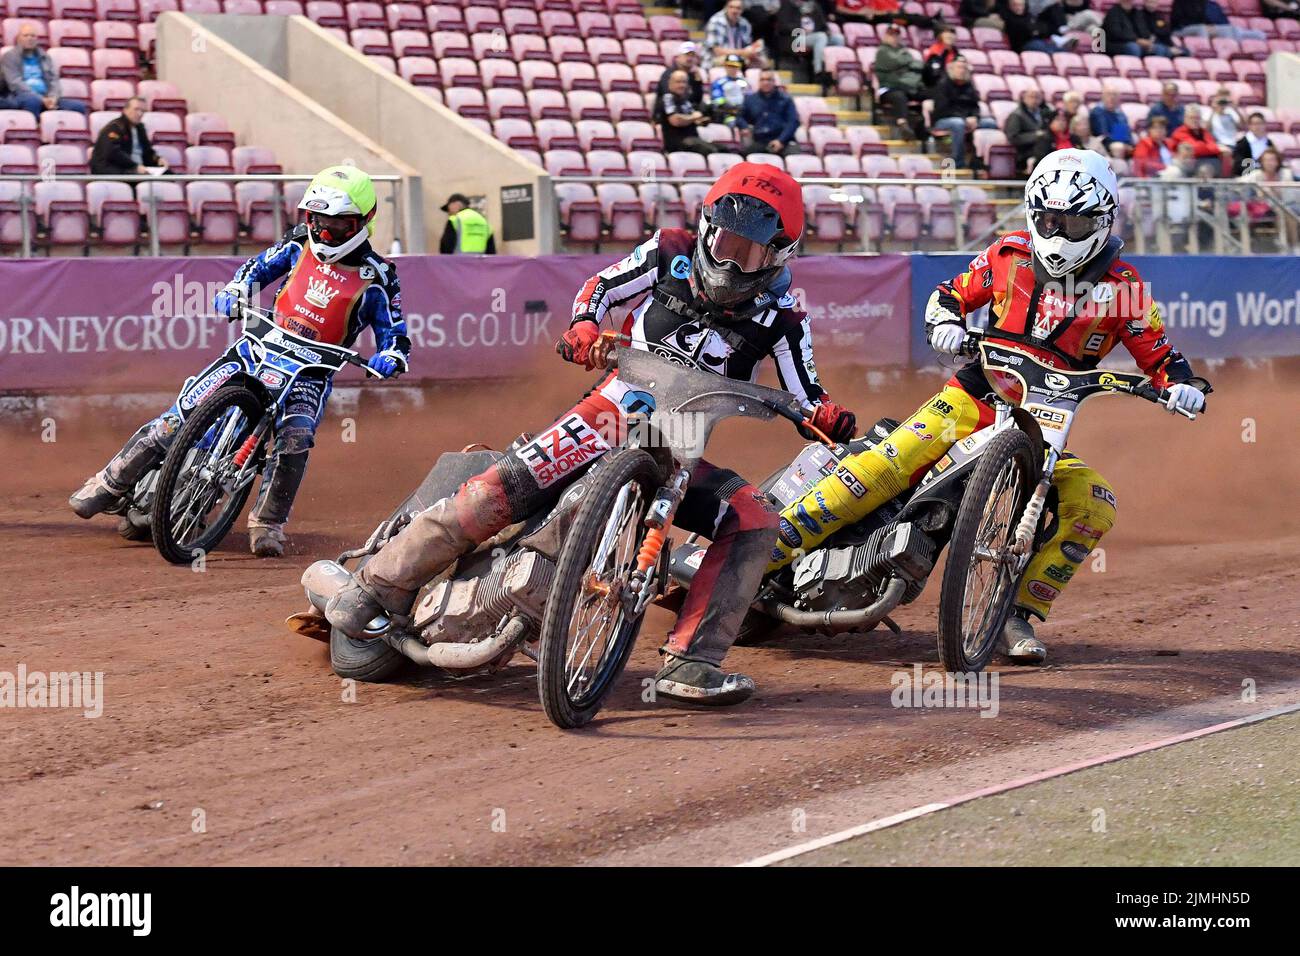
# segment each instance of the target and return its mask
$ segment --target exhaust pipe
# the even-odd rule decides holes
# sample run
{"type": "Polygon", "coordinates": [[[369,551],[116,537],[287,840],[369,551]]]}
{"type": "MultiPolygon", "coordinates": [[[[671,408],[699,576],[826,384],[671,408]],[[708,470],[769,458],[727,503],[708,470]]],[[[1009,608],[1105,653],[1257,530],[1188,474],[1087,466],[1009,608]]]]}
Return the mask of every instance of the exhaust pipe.
{"type": "Polygon", "coordinates": [[[881,598],[865,608],[852,610],[814,611],[803,611],[783,602],[772,599],[761,601],[759,607],[768,615],[785,623],[807,628],[824,629],[832,633],[874,627],[883,620],[887,620],[887,615],[900,603],[908,583],[900,577],[893,577],[881,598]]]}
{"type": "MultiPolygon", "coordinates": [[[[435,666],[452,670],[474,669],[492,661],[526,636],[530,624],[526,617],[515,615],[494,637],[478,642],[442,642],[429,645],[406,633],[390,633],[388,616],[379,615],[366,626],[366,637],[384,640],[409,659],[423,666],[435,666]]],[[[338,562],[321,560],[314,563],[304,572],[301,580],[310,603],[322,616],[329,601],[352,577],[338,562]]]]}

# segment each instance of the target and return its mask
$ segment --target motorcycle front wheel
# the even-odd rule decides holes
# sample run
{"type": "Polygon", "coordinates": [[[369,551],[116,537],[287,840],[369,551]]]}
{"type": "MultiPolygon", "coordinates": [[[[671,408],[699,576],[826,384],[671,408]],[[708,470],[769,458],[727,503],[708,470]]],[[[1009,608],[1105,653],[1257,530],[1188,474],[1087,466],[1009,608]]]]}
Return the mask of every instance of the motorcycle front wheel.
{"type": "Polygon", "coordinates": [[[1012,427],[991,439],[972,472],[954,524],[942,584],[939,609],[938,649],[943,666],[952,673],[979,672],[991,659],[1014,601],[1020,577],[1018,557],[1011,553],[1017,526],[1038,480],[1041,450],[1027,433],[1012,427]]]}
{"type": "Polygon", "coordinates": [[[240,385],[222,388],[193,412],[172,443],[161,468],[151,511],[151,532],[156,549],[168,562],[179,564],[188,563],[214,549],[228,533],[247,500],[255,476],[264,461],[270,433],[237,465],[236,458],[266,411],[260,397],[240,385]]]}
{"type": "Polygon", "coordinates": [[[583,726],[594,718],[625,666],[645,615],[627,616],[621,597],[634,570],[646,530],[643,523],[661,476],[652,456],[639,448],[615,451],[590,478],[583,502],[561,550],[556,573],[543,618],[538,655],[540,701],[549,719],[557,726],[567,730],[583,726]]]}

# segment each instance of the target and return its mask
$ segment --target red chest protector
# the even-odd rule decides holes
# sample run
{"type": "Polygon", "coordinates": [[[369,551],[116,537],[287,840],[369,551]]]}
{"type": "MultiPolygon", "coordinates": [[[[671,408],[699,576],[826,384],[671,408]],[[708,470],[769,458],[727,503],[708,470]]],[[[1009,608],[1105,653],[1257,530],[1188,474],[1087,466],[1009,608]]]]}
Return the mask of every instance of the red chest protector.
{"type": "Polygon", "coordinates": [[[347,337],[354,309],[374,279],[373,269],[368,266],[351,266],[321,263],[312,252],[309,244],[304,243],[302,254],[277,295],[274,308],[276,324],[306,338],[334,345],[342,344],[347,337]]]}

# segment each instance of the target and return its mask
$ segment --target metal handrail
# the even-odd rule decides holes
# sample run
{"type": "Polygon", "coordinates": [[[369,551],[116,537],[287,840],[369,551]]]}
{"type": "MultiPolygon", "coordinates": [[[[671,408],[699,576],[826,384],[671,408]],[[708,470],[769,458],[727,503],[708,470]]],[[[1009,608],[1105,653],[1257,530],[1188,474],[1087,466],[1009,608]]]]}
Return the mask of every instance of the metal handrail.
{"type": "MultiPolygon", "coordinates": [[[[152,182],[268,182],[276,185],[272,195],[273,231],[277,236],[285,232],[284,209],[285,201],[284,184],[312,180],[316,173],[242,174],[198,174],[168,172],[160,175],[144,174],[3,174],[0,180],[24,183],[53,182],[118,182],[129,184],[152,182]]],[[[389,194],[386,201],[391,203],[396,236],[403,246],[409,248],[409,244],[401,241],[407,237],[400,235],[401,214],[400,201],[402,177],[394,174],[374,174],[369,177],[373,182],[389,184],[389,194]]],[[[22,235],[21,258],[32,258],[31,215],[35,201],[29,190],[24,189],[19,191],[18,200],[22,235]]],[[[156,192],[152,190],[148,192],[146,218],[149,228],[150,255],[159,256],[161,251],[155,226],[158,200],[156,192]]]]}

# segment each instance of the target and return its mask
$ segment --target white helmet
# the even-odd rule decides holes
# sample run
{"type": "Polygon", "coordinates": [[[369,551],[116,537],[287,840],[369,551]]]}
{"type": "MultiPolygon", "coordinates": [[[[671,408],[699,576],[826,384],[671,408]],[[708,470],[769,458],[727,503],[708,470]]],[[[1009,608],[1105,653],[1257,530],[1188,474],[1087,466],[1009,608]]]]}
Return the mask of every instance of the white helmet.
{"type": "Polygon", "coordinates": [[[1111,234],[1118,197],[1117,179],[1106,158],[1096,152],[1071,148],[1052,152],[1036,165],[1025,187],[1026,218],[1034,252],[1046,271],[1055,279],[1076,271],[1100,252],[1111,234]]]}
{"type": "Polygon", "coordinates": [[[373,234],[377,205],[373,182],[367,174],[356,167],[341,165],[326,168],[314,177],[297,207],[305,211],[309,234],[309,244],[314,255],[323,263],[333,263],[355,250],[373,234]]]}

